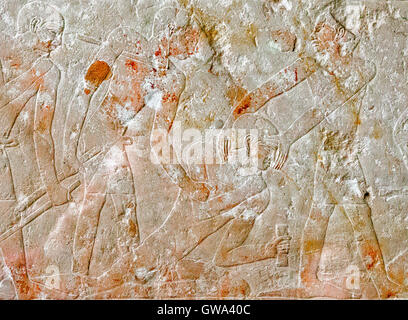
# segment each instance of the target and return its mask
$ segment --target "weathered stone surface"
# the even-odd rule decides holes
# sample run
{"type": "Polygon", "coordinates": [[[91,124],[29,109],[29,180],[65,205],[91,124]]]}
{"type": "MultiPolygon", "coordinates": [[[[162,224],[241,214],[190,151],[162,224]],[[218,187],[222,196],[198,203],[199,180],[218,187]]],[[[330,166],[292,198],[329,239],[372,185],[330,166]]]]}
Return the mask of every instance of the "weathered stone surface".
{"type": "Polygon", "coordinates": [[[383,299],[408,297],[408,270],[408,103],[407,67],[408,45],[408,1],[308,0],[104,0],[77,1],[55,0],[44,1],[2,0],[0,10],[0,299],[228,298],[290,298],[383,299]]]}

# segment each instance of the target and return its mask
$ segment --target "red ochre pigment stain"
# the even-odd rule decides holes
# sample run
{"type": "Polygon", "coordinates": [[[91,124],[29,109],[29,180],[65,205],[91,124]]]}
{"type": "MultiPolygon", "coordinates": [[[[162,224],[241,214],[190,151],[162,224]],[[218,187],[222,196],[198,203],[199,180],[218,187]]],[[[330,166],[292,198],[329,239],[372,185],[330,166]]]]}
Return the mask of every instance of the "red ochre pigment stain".
{"type": "Polygon", "coordinates": [[[111,70],[109,66],[106,62],[102,61],[95,61],[89,68],[85,76],[85,80],[96,86],[98,86],[111,75],[111,70]]]}
{"type": "Polygon", "coordinates": [[[243,114],[247,112],[247,111],[251,106],[251,100],[252,100],[250,96],[246,96],[233,111],[234,117],[237,118],[243,114]]]}
{"type": "Polygon", "coordinates": [[[136,62],[131,60],[127,60],[126,62],[126,66],[132,70],[135,71],[139,70],[138,69],[138,67],[136,62]]]}

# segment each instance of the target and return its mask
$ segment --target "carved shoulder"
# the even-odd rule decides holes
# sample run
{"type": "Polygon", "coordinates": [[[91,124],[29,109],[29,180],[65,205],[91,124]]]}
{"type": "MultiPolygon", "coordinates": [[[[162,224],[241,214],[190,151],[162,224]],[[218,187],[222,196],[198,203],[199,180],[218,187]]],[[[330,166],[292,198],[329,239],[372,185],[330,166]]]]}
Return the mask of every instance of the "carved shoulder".
{"type": "Polygon", "coordinates": [[[119,54],[125,51],[132,54],[137,55],[147,56],[148,54],[146,51],[149,46],[144,37],[134,30],[130,28],[124,27],[118,27],[113,30],[109,35],[107,40],[111,48],[118,54],[119,54]]]}
{"type": "Polygon", "coordinates": [[[42,73],[46,73],[52,69],[52,68],[56,67],[54,63],[48,58],[40,58],[34,63],[32,68],[37,72],[42,73]]]}

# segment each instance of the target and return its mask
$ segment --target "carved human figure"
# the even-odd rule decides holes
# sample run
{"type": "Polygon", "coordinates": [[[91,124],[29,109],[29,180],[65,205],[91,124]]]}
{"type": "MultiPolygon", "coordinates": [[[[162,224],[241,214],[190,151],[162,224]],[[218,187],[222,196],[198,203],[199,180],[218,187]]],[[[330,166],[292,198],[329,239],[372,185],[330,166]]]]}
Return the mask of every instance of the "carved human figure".
{"type": "MultiPolygon", "coordinates": [[[[246,116],[236,123],[238,127],[253,130],[256,122],[259,128],[268,128],[257,141],[263,148],[256,163],[260,165],[251,175],[243,177],[237,177],[236,173],[239,168],[235,165],[222,164],[217,172],[220,176],[227,175],[238,184],[238,189],[231,185],[223,185],[224,179],[214,179],[215,183],[211,185],[210,179],[206,185],[212,190],[219,188],[225,188],[223,192],[211,194],[207,201],[194,200],[188,193],[181,189],[177,200],[165,223],[148,237],[131,253],[123,257],[105,274],[100,277],[97,282],[97,287],[107,289],[128,282],[137,282],[142,286],[154,286],[155,280],[159,283],[165,271],[169,269],[179,270],[182,264],[189,264],[189,268],[200,268],[201,263],[191,260],[188,256],[201,242],[227,224],[230,223],[215,255],[214,261],[217,266],[228,267],[239,265],[276,257],[278,252],[287,253],[289,237],[285,236],[272,239],[265,245],[243,245],[252,227],[257,216],[261,214],[269,203],[269,193],[261,176],[261,170],[268,169],[270,161],[265,159],[270,156],[271,151],[266,146],[268,138],[277,132],[269,121],[257,116],[246,116]]],[[[243,141],[238,144],[231,143],[236,149],[230,148],[222,157],[230,156],[239,149],[247,154],[245,135],[243,141]]],[[[188,289],[200,290],[199,285],[195,286],[191,280],[188,289]]],[[[179,280],[188,275],[175,271],[179,280]]],[[[193,280],[200,278],[200,274],[196,274],[193,280]]],[[[254,168],[241,167],[249,170],[254,168]]],[[[232,136],[226,139],[233,140],[232,136]]]]}
{"type": "MultiPolygon", "coordinates": [[[[133,179],[125,146],[132,143],[131,138],[126,136],[128,125],[144,105],[142,84],[144,79],[150,71],[144,50],[144,39],[132,30],[121,28],[117,28],[110,33],[107,44],[102,47],[84,77],[84,82],[80,86],[71,106],[69,115],[73,115],[66,124],[64,140],[66,159],[70,174],[84,173],[83,177],[85,188],[75,231],[73,249],[73,270],[74,274],[86,276],[89,270],[101,213],[106,206],[115,210],[112,216],[114,229],[125,223],[125,228],[116,230],[119,237],[115,240],[119,245],[119,250],[125,251],[138,244],[139,237],[133,179]],[[109,79],[109,86],[102,102],[92,115],[88,115],[88,109],[92,97],[103,82],[109,79]],[[83,143],[84,149],[78,148],[79,141],[83,143]]],[[[109,237],[110,230],[105,230],[105,237],[109,237]]],[[[113,247],[109,253],[114,256],[113,247]]]]}
{"type": "MultiPolygon", "coordinates": [[[[215,256],[214,264],[225,267],[254,262],[276,256],[277,246],[287,252],[287,239],[271,239],[269,243],[261,248],[255,248],[251,246],[242,246],[250,231],[257,215],[262,213],[269,202],[269,194],[260,172],[270,167],[272,154],[267,141],[262,141],[259,169],[255,174],[244,176],[237,175],[237,168],[229,165],[227,161],[221,164],[201,163],[187,163],[182,160],[184,170],[177,175],[182,178],[186,175],[198,182],[203,182],[210,191],[209,200],[202,203],[193,201],[193,207],[200,211],[199,220],[192,220],[193,225],[213,224],[211,228],[207,227],[207,236],[215,232],[224,225],[232,220],[228,229],[215,256]],[[236,212],[232,214],[231,210],[236,212]]],[[[254,113],[262,107],[271,99],[293,88],[313,72],[314,65],[312,59],[299,59],[292,65],[273,76],[270,80],[254,91],[246,94],[237,86],[220,66],[213,66],[217,63],[208,56],[202,65],[184,63],[181,67],[185,70],[189,79],[194,79],[196,74],[216,87],[214,91],[204,93],[205,97],[190,96],[188,92],[182,96],[176,119],[176,125],[182,124],[183,129],[189,128],[192,124],[194,129],[200,131],[201,137],[205,137],[206,130],[217,129],[227,130],[232,128],[235,121],[239,119],[243,124],[246,120],[240,117],[246,113],[254,113]],[[224,96],[230,96],[229,104],[224,102],[218,93],[220,87],[225,88],[224,96]],[[214,103],[204,103],[205,99],[214,103]]],[[[294,36],[287,32],[290,36],[286,39],[281,31],[270,31],[271,38],[280,44],[283,52],[293,50],[295,41],[294,36]]],[[[265,118],[263,122],[258,118],[258,123],[263,123],[266,128],[274,128],[265,118]]],[[[184,158],[180,148],[176,151],[179,161],[184,158]]],[[[225,142],[229,149],[233,144],[226,138],[225,142]]],[[[198,243],[194,241],[191,246],[190,252],[198,243]]],[[[244,128],[251,129],[250,120],[244,128]]],[[[202,230],[197,240],[205,235],[202,230]]],[[[193,86],[192,90],[201,90],[193,86]]],[[[187,83],[187,88],[193,85],[187,83]]],[[[228,159],[228,152],[224,156],[228,159]]]]}
{"type": "MultiPolygon", "coordinates": [[[[150,279],[155,272],[171,262],[181,261],[186,258],[190,252],[206,238],[231,221],[231,225],[226,233],[232,236],[222,239],[222,244],[215,258],[215,263],[225,267],[248,263],[265,259],[275,257],[278,249],[286,253],[288,248],[287,237],[273,239],[266,245],[259,247],[242,245],[253,225],[256,216],[263,212],[269,201],[269,194],[260,172],[268,168],[272,161],[271,148],[267,147],[269,141],[263,136],[259,142],[262,146],[257,163],[258,170],[251,174],[244,176],[237,175],[237,168],[224,163],[197,165],[198,169],[202,174],[198,174],[197,184],[203,183],[207,188],[200,191],[205,195],[200,199],[191,199],[191,193],[185,192],[187,188],[182,188],[174,207],[163,225],[144,241],[140,246],[136,248],[133,256],[129,254],[113,266],[111,270],[99,279],[99,286],[106,288],[129,281],[150,279]],[[204,202],[208,188],[211,192],[209,198],[204,202]],[[135,275],[135,270],[143,270],[135,275]],[[258,254],[253,254],[254,249],[258,254]],[[152,252],[158,253],[152,256],[152,252]],[[247,253],[252,250],[251,255],[247,253]]],[[[222,128],[224,123],[228,123],[230,130],[237,118],[242,121],[241,125],[248,129],[257,122],[270,130],[269,137],[277,132],[267,119],[240,118],[243,114],[257,111],[269,100],[289,90],[305,79],[312,71],[313,64],[307,59],[301,59],[294,64],[273,77],[259,89],[245,96],[247,101],[253,98],[252,105],[239,104],[223,113],[224,118],[207,120],[204,124],[204,128],[222,128]],[[278,88],[269,91],[268,88],[278,88]]],[[[190,173],[196,171],[189,168],[163,162],[163,167],[180,182],[191,180],[190,173]]],[[[227,147],[227,151],[222,157],[228,158],[229,152],[234,152],[227,147]]],[[[153,136],[153,145],[157,142],[153,136]]],[[[246,146],[241,141],[241,147],[246,146]]],[[[226,145],[235,145],[227,142],[226,145]]]]}
{"type": "MultiPolygon", "coordinates": [[[[132,137],[126,136],[127,126],[143,107],[147,106],[155,110],[154,127],[168,130],[172,123],[178,102],[178,98],[184,87],[184,78],[182,73],[175,68],[169,60],[169,56],[181,58],[188,55],[194,49],[189,46],[195,45],[185,39],[194,35],[190,27],[182,31],[177,25],[167,25],[166,32],[161,34],[155,29],[155,34],[161,36],[158,42],[151,41],[150,44],[134,31],[119,29],[112,32],[105,46],[99,51],[97,60],[89,69],[85,77],[86,87],[79,89],[76,101],[83,112],[66,126],[74,131],[66,131],[66,145],[70,148],[74,147],[74,153],[79,155],[76,166],[84,164],[86,168],[85,172],[93,171],[85,192],[83,204],[78,219],[74,242],[74,257],[73,268],[74,272],[84,275],[88,274],[100,214],[109,194],[117,208],[125,208],[119,209],[118,216],[122,209],[128,216],[129,230],[133,235],[133,240],[123,248],[121,254],[125,254],[138,245],[139,237],[133,179],[124,145],[132,143],[132,137]],[[113,64],[113,73],[105,99],[92,116],[83,126],[91,97],[99,86],[108,76],[113,64]],[[78,154],[78,136],[82,138],[86,148],[85,152],[78,154]],[[92,85],[92,78],[97,75],[99,66],[103,67],[102,77],[92,85]],[[92,169],[93,164],[99,164],[96,169],[92,169]],[[95,127],[102,128],[96,132],[95,127]],[[137,43],[137,51],[133,48],[137,43]],[[98,126],[93,125],[94,120],[98,126]],[[100,146],[106,146],[102,150],[100,146]]],[[[202,186],[187,179],[177,182],[179,186],[193,193],[202,186]]],[[[179,169],[176,165],[172,167],[171,173],[179,169]]],[[[75,169],[71,170],[67,175],[75,173],[75,169]]],[[[69,162],[75,164],[75,160],[68,159],[69,162]]]]}
{"type": "Polygon", "coordinates": [[[230,267],[245,264],[276,257],[278,253],[283,254],[288,254],[290,235],[271,236],[265,244],[257,245],[249,244],[245,242],[256,221],[265,210],[270,202],[270,192],[263,177],[263,173],[270,168],[275,149],[269,144],[269,140],[274,138],[279,132],[269,120],[259,115],[246,114],[239,117],[233,124],[233,135],[236,130],[247,130],[247,135],[235,137],[229,137],[223,140],[227,145],[224,156],[226,161],[221,167],[207,166],[208,175],[213,178],[217,176],[217,182],[210,180],[214,184],[210,184],[213,190],[220,190],[219,194],[210,200],[209,205],[203,206],[206,212],[202,212],[204,217],[220,213],[233,216],[222,238],[215,255],[214,262],[217,266],[230,267]],[[241,177],[240,181],[235,181],[234,192],[225,192],[224,187],[230,188],[225,180],[232,181],[237,172],[241,177]],[[235,157],[242,157],[242,152],[255,158],[243,165],[234,162],[235,157]],[[232,208],[237,198],[241,202],[236,208],[232,208]],[[225,199],[225,208],[220,208],[221,199],[225,199]],[[256,167],[250,162],[256,159],[256,167]],[[258,134],[251,136],[251,130],[258,134]],[[248,198],[244,199],[245,194],[248,198]],[[247,184],[251,185],[249,189],[247,184]],[[255,187],[260,189],[253,189],[255,187]]]}
{"type": "Polygon", "coordinates": [[[356,136],[359,120],[358,116],[364,89],[374,77],[376,73],[375,66],[369,62],[352,55],[357,42],[355,36],[341,26],[328,11],[324,11],[318,18],[310,43],[310,50],[306,53],[314,58],[320,67],[307,80],[312,93],[315,98],[315,106],[308,110],[287,129],[279,138],[277,167],[281,168],[287,158],[290,146],[314,128],[319,125],[320,148],[316,165],[313,203],[303,233],[301,251],[300,274],[300,296],[316,296],[349,297],[349,293],[345,292],[318,280],[317,274],[329,219],[337,205],[345,212],[354,231],[362,260],[381,297],[386,298],[393,295],[398,291],[396,285],[389,280],[386,273],[382,255],[370,215],[370,208],[366,200],[367,188],[358,157],[358,146],[356,136]]]}
{"type": "MultiPolygon", "coordinates": [[[[192,201],[197,216],[181,218],[185,214],[174,210],[165,223],[169,225],[178,223],[172,221],[185,221],[191,228],[190,240],[181,241],[190,247],[182,250],[184,258],[190,252],[204,239],[232,220],[231,224],[226,233],[216,254],[215,259],[215,264],[224,267],[248,263],[274,257],[278,248],[287,251],[287,237],[273,239],[266,245],[258,248],[250,245],[242,246],[250,231],[257,215],[263,212],[269,202],[269,194],[259,170],[254,174],[243,177],[237,175],[237,168],[225,163],[215,164],[204,162],[183,163],[182,170],[170,170],[181,181],[185,179],[192,179],[198,183],[203,183],[210,192],[208,201],[192,201]]],[[[299,73],[296,78],[294,67],[283,71],[278,74],[256,91],[247,95],[247,99],[255,98],[251,110],[244,110],[237,106],[231,110],[231,105],[223,110],[221,104],[200,106],[201,99],[194,99],[195,105],[188,100],[188,94],[182,95],[176,120],[185,119],[184,127],[197,121],[196,116],[200,117],[200,123],[195,129],[201,132],[203,138],[207,129],[231,129],[233,122],[239,118],[244,129],[249,130],[255,122],[264,124],[267,129],[275,128],[265,119],[250,120],[244,125],[247,120],[240,119],[240,115],[250,111],[254,112],[263,106],[266,102],[300,83],[308,72],[309,66],[302,61],[297,61],[295,67],[299,67],[299,73]],[[267,92],[268,86],[280,86],[275,92],[267,92]],[[193,107],[205,111],[204,115],[200,115],[199,110],[193,111],[193,107]],[[293,77],[287,76],[291,70],[293,77]]],[[[198,71],[202,78],[209,78],[213,81],[217,81],[215,74],[205,75],[202,69],[208,70],[212,68],[207,64],[211,59],[211,55],[203,49],[202,56],[204,56],[203,66],[198,67],[189,60],[183,63],[175,63],[187,73],[187,78],[191,80],[198,71]]],[[[260,151],[259,169],[266,170],[270,165],[271,150],[266,147],[268,141],[262,141],[260,151]]],[[[208,41],[205,37],[201,43],[201,49],[208,47],[208,41]]],[[[228,140],[232,137],[226,137],[225,142],[229,149],[234,143],[228,140]]],[[[293,38],[288,40],[292,45],[282,46],[286,50],[293,48],[293,38]]],[[[216,100],[211,93],[206,93],[207,100],[216,100]]],[[[275,32],[271,35],[280,40],[281,33],[275,32]]],[[[183,158],[179,148],[177,155],[179,160],[183,158]]],[[[173,227],[174,237],[177,237],[177,229],[173,227]]],[[[164,167],[168,168],[173,166],[164,163],[164,167]]],[[[179,201],[185,201],[184,197],[180,197],[179,201]]],[[[222,156],[228,158],[228,152],[222,156]]],[[[231,91],[235,89],[231,83],[231,91]]]]}
{"type": "MultiPolygon", "coordinates": [[[[187,79],[186,88],[181,97],[172,133],[178,130],[193,129],[198,130],[201,137],[205,137],[207,130],[231,129],[236,119],[245,122],[240,116],[250,112],[256,112],[271,99],[289,90],[304,80],[306,76],[312,72],[313,63],[307,59],[299,59],[296,63],[275,75],[261,87],[249,93],[235,82],[228,73],[209,52],[211,48],[201,55],[206,56],[202,62],[192,61],[183,64],[179,66],[186,74],[187,79]],[[214,90],[206,90],[203,82],[214,90]],[[244,96],[244,102],[240,102],[244,96]]],[[[209,201],[202,203],[195,203],[195,207],[203,213],[208,212],[209,220],[216,219],[217,213],[216,205],[218,200],[219,208],[218,214],[241,204],[242,210],[247,212],[251,211],[251,203],[254,207],[252,215],[242,215],[246,218],[241,220],[239,213],[224,233],[230,237],[224,237],[214,260],[216,265],[225,267],[253,262],[273,257],[280,239],[270,239],[269,247],[255,248],[248,246],[241,246],[251,230],[256,217],[263,212],[269,201],[268,189],[259,173],[257,177],[240,177],[237,173],[237,168],[232,167],[225,163],[221,164],[199,163],[195,161],[188,163],[183,160],[183,148],[177,148],[177,156],[187,175],[195,181],[205,183],[210,192],[209,201]],[[252,196],[256,198],[244,205],[245,200],[252,196]]],[[[282,52],[294,50],[295,37],[289,32],[278,30],[269,31],[269,36],[280,45],[282,52]]],[[[270,155],[264,154],[267,159],[265,169],[269,168],[270,155]]],[[[208,236],[217,230],[208,229],[208,236]]],[[[264,120],[265,127],[269,127],[268,121],[264,120]]],[[[227,141],[224,142],[231,147],[231,141],[227,141]]],[[[287,246],[286,242],[281,244],[282,248],[287,246]]],[[[204,213],[201,218],[206,219],[204,213]]]]}
{"type": "Polygon", "coordinates": [[[10,168],[8,171],[12,178],[16,199],[15,209],[10,211],[12,222],[8,225],[9,229],[20,223],[19,230],[2,243],[5,261],[12,273],[19,298],[24,299],[33,297],[38,293],[29,281],[26,271],[24,247],[22,233],[24,211],[42,196],[48,196],[52,206],[60,206],[68,201],[68,190],[62,186],[57,177],[54,165],[54,142],[51,134],[51,130],[56,102],[57,91],[60,78],[60,71],[50,57],[51,52],[60,47],[64,25],[64,19],[55,8],[39,2],[31,2],[20,9],[17,20],[18,36],[27,40],[25,44],[19,43],[19,49],[14,54],[22,54],[15,59],[33,61],[30,66],[16,65],[17,70],[6,70],[8,74],[17,74],[18,76],[7,81],[0,89],[0,131],[2,149],[7,155],[10,168]],[[11,246],[16,251],[10,252],[11,246]]]}

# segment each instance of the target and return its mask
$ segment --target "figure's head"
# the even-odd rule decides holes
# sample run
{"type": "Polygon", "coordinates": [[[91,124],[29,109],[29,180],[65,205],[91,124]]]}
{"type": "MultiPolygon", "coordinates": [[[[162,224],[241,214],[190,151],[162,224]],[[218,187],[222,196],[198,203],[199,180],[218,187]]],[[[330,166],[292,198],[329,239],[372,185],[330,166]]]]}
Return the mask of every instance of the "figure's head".
{"type": "Polygon", "coordinates": [[[35,47],[43,51],[50,52],[54,50],[62,44],[62,35],[64,27],[64,20],[61,14],[53,7],[43,3],[35,1],[27,4],[21,8],[18,15],[17,22],[17,27],[20,34],[32,33],[36,40],[35,47]]]}
{"type": "Polygon", "coordinates": [[[155,16],[153,28],[153,36],[159,40],[159,47],[155,54],[165,58],[172,57],[180,60],[184,60],[190,57],[202,56],[204,60],[212,53],[206,36],[194,17],[192,18],[186,10],[173,7],[162,8],[155,16]]]}
{"type": "Polygon", "coordinates": [[[326,11],[319,17],[312,35],[312,47],[318,61],[322,66],[331,69],[336,69],[346,62],[351,56],[358,42],[355,35],[346,29],[338,22],[334,18],[330,13],[326,11]]]}
{"type": "Polygon", "coordinates": [[[236,152],[243,152],[254,157],[255,157],[257,170],[263,171],[268,169],[273,161],[276,150],[276,145],[270,143],[279,133],[276,127],[268,119],[256,114],[246,114],[241,116],[234,122],[233,127],[235,129],[245,129],[248,134],[238,136],[236,143],[232,144],[236,147],[236,152]]]}
{"type": "Polygon", "coordinates": [[[295,10],[293,1],[289,0],[263,0],[263,11],[266,18],[271,27],[268,27],[264,30],[258,30],[257,41],[266,41],[276,49],[277,49],[281,52],[289,52],[295,50],[297,40],[297,36],[294,31],[293,18],[293,13],[295,10]]]}

